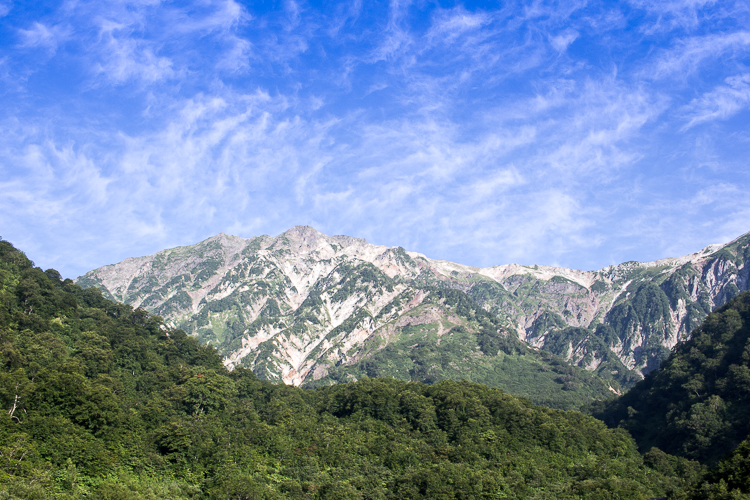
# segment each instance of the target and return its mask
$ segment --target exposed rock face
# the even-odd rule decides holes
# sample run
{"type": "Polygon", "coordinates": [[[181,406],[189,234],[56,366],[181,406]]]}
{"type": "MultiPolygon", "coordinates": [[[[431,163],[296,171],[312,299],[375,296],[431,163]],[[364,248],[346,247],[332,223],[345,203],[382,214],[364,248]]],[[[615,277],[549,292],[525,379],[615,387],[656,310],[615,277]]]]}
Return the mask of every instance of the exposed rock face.
{"type": "Polygon", "coordinates": [[[726,245],[713,245],[695,254],[647,263],[630,262],[590,272],[544,266],[501,265],[482,269],[429,258],[403,249],[371,245],[364,240],[343,236],[327,236],[309,227],[296,227],[274,238],[263,236],[247,239],[221,234],[191,246],[171,249],[93,270],[76,280],[83,286],[97,286],[110,298],[150,310],[224,352],[227,364],[252,367],[259,375],[297,385],[325,377],[333,367],[361,362],[387,346],[399,333],[416,325],[431,325],[437,344],[447,332],[477,327],[435,298],[436,289],[456,289],[462,291],[528,344],[554,353],[599,375],[628,383],[657,366],[675,344],[689,334],[715,306],[722,305],[749,286],[750,236],[746,235],[726,245]]]}

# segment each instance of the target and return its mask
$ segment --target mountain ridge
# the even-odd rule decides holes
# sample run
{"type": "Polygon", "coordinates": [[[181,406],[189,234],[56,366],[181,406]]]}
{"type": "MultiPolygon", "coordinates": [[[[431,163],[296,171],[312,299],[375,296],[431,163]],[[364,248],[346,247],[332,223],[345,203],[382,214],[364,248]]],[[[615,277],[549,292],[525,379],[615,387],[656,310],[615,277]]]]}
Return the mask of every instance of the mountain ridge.
{"type": "MultiPolygon", "coordinates": [[[[410,314],[420,317],[420,310],[435,306],[427,299],[435,288],[460,290],[480,307],[498,319],[498,327],[514,335],[534,347],[546,350],[582,367],[627,386],[658,365],[676,343],[685,337],[714,308],[748,287],[750,235],[745,234],[724,245],[714,244],[692,254],[643,263],[630,261],[591,272],[550,266],[508,264],[480,268],[434,259],[396,247],[373,245],[360,238],[326,235],[309,226],[297,226],[275,237],[265,235],[247,239],[222,233],[193,245],[168,249],[149,256],[137,257],[91,271],[75,280],[84,287],[97,286],[109,297],[154,312],[177,326],[218,347],[230,364],[264,365],[269,377],[300,385],[311,375],[321,379],[337,367],[354,365],[401,337],[410,314]],[[261,353],[273,362],[260,360],[261,353]],[[377,344],[374,351],[365,344],[377,344]]],[[[474,333],[479,331],[475,320],[463,319],[460,325],[440,318],[423,325],[422,336],[445,329],[452,334],[464,326],[474,333]]],[[[432,339],[437,343],[445,333],[432,339]]],[[[445,308],[441,314],[453,314],[445,308]]]]}

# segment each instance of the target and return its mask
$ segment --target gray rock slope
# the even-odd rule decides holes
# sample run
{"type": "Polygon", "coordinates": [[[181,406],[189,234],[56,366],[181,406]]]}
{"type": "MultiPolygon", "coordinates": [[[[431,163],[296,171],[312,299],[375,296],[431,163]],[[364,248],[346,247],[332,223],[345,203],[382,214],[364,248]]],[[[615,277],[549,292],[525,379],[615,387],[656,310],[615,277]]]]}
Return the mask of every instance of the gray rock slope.
{"type": "MultiPolygon", "coordinates": [[[[660,363],[678,341],[686,338],[710,311],[748,288],[750,233],[724,245],[712,245],[694,254],[645,263],[629,262],[595,271],[581,271],[557,267],[508,265],[479,268],[430,259],[418,253],[370,244],[364,240],[345,236],[327,236],[310,227],[298,226],[276,237],[261,236],[249,239],[221,234],[191,246],[168,249],[149,256],[132,258],[88,272],[76,280],[82,287],[97,286],[109,298],[147,309],[217,348],[226,356],[226,364],[250,367],[262,377],[299,385],[330,379],[333,372],[355,377],[372,372],[398,375],[398,363],[388,358],[389,346],[403,345],[402,353],[431,343],[431,363],[441,363],[438,352],[464,332],[472,332],[482,347],[487,320],[463,313],[459,300],[447,301],[441,291],[454,290],[470,298],[470,303],[494,319],[492,335],[501,336],[507,331],[536,349],[552,353],[599,376],[629,386],[660,363]],[[421,333],[415,346],[407,345],[418,326],[421,333]],[[390,366],[391,372],[378,369],[372,360],[390,366]]],[[[463,354],[445,365],[471,362],[472,355],[463,354]]]]}

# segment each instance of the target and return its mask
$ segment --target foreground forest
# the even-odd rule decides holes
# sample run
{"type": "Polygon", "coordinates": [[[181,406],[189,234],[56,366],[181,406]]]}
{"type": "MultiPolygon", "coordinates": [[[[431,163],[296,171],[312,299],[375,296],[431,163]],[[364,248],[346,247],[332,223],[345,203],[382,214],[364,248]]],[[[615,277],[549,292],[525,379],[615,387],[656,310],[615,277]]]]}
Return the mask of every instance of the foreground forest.
{"type": "MultiPolygon", "coordinates": [[[[0,417],[0,499],[22,498],[173,499],[291,499],[652,498],[750,498],[750,442],[746,439],[718,465],[697,453],[698,461],[654,449],[643,450],[624,427],[611,429],[591,416],[537,406],[499,390],[467,382],[443,381],[432,386],[381,378],[309,390],[260,381],[247,369],[226,370],[216,349],[200,346],[195,339],[141,310],[105,299],[96,288],[82,289],[53,270],[42,271],[8,242],[0,241],[0,400],[5,411],[0,417]]],[[[742,294],[724,308],[738,314],[723,334],[747,331],[748,311],[736,305],[750,302],[748,294],[742,294]]],[[[748,368],[744,352],[727,339],[727,349],[739,356],[733,365],[748,368]]],[[[744,429],[732,423],[726,439],[740,439],[744,429]]],[[[726,383],[742,382],[744,371],[734,368],[726,383]]],[[[634,433],[649,424],[623,424],[634,433]]],[[[724,405],[721,416],[744,408],[724,405]]],[[[632,417],[640,412],[630,403],[624,413],[632,417]]],[[[705,394],[709,387],[694,383],[697,394],[705,394]]],[[[691,455],[675,447],[673,454],[691,455]]],[[[619,406],[606,410],[618,416],[619,406]]]]}

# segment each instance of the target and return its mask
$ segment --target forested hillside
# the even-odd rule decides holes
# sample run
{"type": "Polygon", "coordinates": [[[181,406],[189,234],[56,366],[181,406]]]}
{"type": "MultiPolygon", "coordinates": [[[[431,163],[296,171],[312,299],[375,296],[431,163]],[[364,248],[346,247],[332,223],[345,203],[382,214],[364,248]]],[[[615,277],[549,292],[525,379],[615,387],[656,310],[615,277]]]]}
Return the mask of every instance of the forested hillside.
{"type": "Polygon", "coordinates": [[[622,397],[601,407],[595,414],[610,425],[623,427],[631,432],[643,450],[656,446],[667,452],[712,464],[734,450],[745,439],[744,452],[746,457],[750,430],[750,292],[744,292],[711,314],[686,342],[677,345],[661,369],[648,376],[622,397]]]}
{"type": "MultiPolygon", "coordinates": [[[[539,407],[495,389],[466,382],[445,381],[432,385],[374,378],[312,390],[259,381],[248,369],[226,371],[217,352],[142,310],[105,300],[97,289],[82,289],[53,270],[41,271],[8,243],[0,240],[0,400],[6,411],[0,418],[0,498],[194,499],[213,498],[369,499],[444,498],[647,498],[664,495],[685,498],[701,481],[705,469],[700,464],[654,450],[642,456],[627,431],[607,428],[602,422],[578,413],[539,407]]],[[[742,449],[733,459],[743,461],[742,449]]],[[[726,479],[717,468],[717,481],[726,479]]]]}

